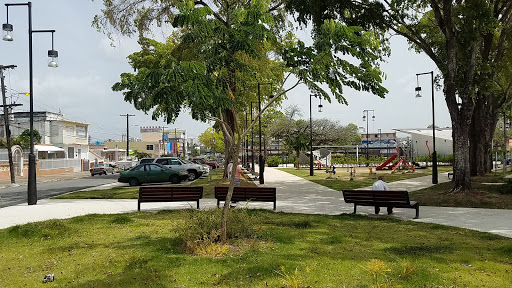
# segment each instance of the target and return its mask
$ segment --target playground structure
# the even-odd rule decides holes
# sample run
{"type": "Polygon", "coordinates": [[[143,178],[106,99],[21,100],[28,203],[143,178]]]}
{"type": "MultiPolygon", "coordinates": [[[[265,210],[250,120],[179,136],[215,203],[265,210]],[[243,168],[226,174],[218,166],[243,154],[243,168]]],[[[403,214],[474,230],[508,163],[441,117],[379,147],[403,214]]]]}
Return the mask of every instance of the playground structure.
{"type": "Polygon", "coordinates": [[[414,166],[409,163],[405,156],[400,156],[402,150],[403,151],[401,147],[397,147],[396,150],[396,154],[395,154],[390,157],[380,165],[375,168],[375,170],[381,170],[385,168],[390,169],[393,171],[390,173],[394,173],[397,169],[401,170],[402,169],[411,169],[413,173],[415,170],[414,166]],[[394,162],[392,161],[397,160],[394,162]]]}

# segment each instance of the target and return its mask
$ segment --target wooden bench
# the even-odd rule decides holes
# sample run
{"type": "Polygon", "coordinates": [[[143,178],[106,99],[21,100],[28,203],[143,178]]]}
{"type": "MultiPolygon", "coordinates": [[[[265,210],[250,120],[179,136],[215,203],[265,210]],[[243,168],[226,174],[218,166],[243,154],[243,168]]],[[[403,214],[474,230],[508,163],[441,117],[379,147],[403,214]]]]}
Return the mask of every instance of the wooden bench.
{"type": "Polygon", "coordinates": [[[203,195],[203,186],[142,186],[139,188],[138,205],[138,211],[140,211],[140,204],[144,202],[169,202],[192,201],[197,201],[197,209],[199,209],[199,201],[203,195]]]}
{"type": "MultiPolygon", "coordinates": [[[[276,187],[241,187],[234,187],[233,195],[232,196],[231,201],[251,201],[270,202],[274,202],[273,210],[276,210],[276,187]]],[[[219,207],[221,201],[225,201],[228,191],[229,187],[221,186],[215,186],[214,193],[215,191],[215,197],[217,200],[217,207],[219,207]]]]}
{"type": "Polygon", "coordinates": [[[419,219],[419,205],[417,202],[409,200],[409,195],[407,191],[399,191],[389,190],[385,191],[375,190],[342,190],[344,199],[346,203],[354,203],[354,214],[356,213],[356,209],[357,205],[364,206],[392,207],[403,208],[412,208],[416,210],[416,215],[414,219],[419,219]]]}

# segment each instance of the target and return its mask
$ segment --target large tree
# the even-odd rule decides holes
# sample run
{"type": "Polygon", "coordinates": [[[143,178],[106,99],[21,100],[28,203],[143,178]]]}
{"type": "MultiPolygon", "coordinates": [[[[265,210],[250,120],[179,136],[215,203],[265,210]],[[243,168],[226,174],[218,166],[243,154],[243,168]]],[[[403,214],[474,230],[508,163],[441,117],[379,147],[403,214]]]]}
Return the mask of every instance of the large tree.
{"type": "Polygon", "coordinates": [[[208,127],[204,132],[199,135],[198,139],[200,143],[209,149],[213,151],[213,150],[217,153],[224,153],[224,141],[222,135],[222,134],[217,131],[213,130],[215,129],[211,127],[208,127]]]}
{"type": "MultiPolygon", "coordinates": [[[[316,31],[314,45],[309,47],[295,37],[288,28],[281,1],[206,1],[130,0],[104,0],[105,10],[94,21],[98,28],[108,33],[111,28],[125,35],[138,34],[142,50],[129,56],[129,60],[136,73],[123,73],[120,81],[113,86],[114,91],[122,91],[126,101],[133,103],[137,109],[148,112],[153,109],[153,118],[164,117],[167,122],[172,122],[184,107],[188,107],[193,118],[201,120],[211,119],[216,121],[222,129],[227,155],[238,155],[241,141],[253,127],[265,110],[282,99],[286,92],[304,83],[311,91],[330,102],[332,95],[338,102],[347,103],[342,93],[344,85],[383,97],[387,90],[380,85],[382,73],[378,65],[384,52],[374,33],[365,32],[362,28],[345,26],[328,20],[316,31]],[[176,30],[164,44],[143,36],[155,23],[171,23],[176,30]],[[263,107],[248,127],[243,128],[242,119],[238,114],[246,111],[250,103],[260,99],[263,107]],[[297,80],[293,83],[286,83],[292,73],[297,80]],[[257,83],[276,83],[274,87],[257,83]],[[271,93],[277,94],[270,100],[271,93]],[[328,93],[323,87],[329,87],[328,93]]],[[[221,240],[225,240],[226,217],[234,181],[232,179],[221,221],[221,240]]],[[[239,158],[234,157],[234,170],[239,158]]]]}
{"type": "Polygon", "coordinates": [[[347,22],[360,21],[360,16],[372,16],[367,18],[367,25],[377,28],[386,27],[396,34],[404,36],[416,51],[422,51],[431,58],[441,73],[445,99],[452,122],[454,146],[454,184],[453,191],[463,192],[471,189],[471,175],[482,174],[489,171],[492,134],[496,125],[498,111],[510,104],[511,70],[509,51],[511,47],[507,37],[510,32],[510,14],[512,10],[512,1],[490,0],[483,1],[417,0],[389,0],[379,1],[365,0],[354,2],[350,1],[318,0],[287,1],[290,9],[299,13],[299,19],[305,22],[312,18],[315,24],[331,18],[347,22]]]}

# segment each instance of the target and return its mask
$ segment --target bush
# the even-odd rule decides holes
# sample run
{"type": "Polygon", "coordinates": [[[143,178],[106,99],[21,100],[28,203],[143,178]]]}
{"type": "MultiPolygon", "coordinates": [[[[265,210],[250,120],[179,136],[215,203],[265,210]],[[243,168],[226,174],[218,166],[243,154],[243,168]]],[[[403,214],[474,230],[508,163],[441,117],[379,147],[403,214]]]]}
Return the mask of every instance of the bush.
{"type": "Polygon", "coordinates": [[[439,156],[437,160],[438,160],[438,162],[448,163],[453,164],[454,157],[453,156],[453,155],[448,155],[444,156],[439,156]]]}
{"type": "Polygon", "coordinates": [[[272,156],[267,159],[267,163],[268,167],[278,167],[281,163],[281,159],[279,157],[275,156],[272,156]]]}
{"type": "MultiPolygon", "coordinates": [[[[227,253],[227,247],[220,243],[220,222],[222,209],[199,210],[186,210],[188,220],[181,230],[181,233],[187,250],[193,254],[203,256],[221,256],[227,253]]],[[[257,218],[253,215],[249,215],[248,209],[233,209],[228,213],[227,226],[227,240],[233,240],[255,237],[257,218]]]]}
{"type": "Polygon", "coordinates": [[[507,179],[507,180],[506,184],[502,186],[502,187],[499,191],[500,194],[512,194],[512,179],[507,179]]]}

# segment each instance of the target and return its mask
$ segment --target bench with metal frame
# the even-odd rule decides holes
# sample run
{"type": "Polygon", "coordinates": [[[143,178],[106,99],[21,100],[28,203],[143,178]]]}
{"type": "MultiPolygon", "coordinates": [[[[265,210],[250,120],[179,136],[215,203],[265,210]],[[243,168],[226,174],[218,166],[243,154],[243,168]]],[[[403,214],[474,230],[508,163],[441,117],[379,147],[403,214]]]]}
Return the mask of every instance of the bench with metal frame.
{"type": "Polygon", "coordinates": [[[354,210],[353,214],[357,213],[356,212],[357,206],[369,206],[401,208],[411,208],[416,210],[416,215],[414,219],[419,219],[419,205],[417,202],[409,200],[409,195],[407,191],[399,190],[342,190],[343,196],[346,203],[354,203],[354,210]]]}
{"type": "Polygon", "coordinates": [[[138,211],[140,211],[140,204],[144,202],[172,202],[193,201],[197,201],[197,209],[199,209],[199,201],[203,195],[203,186],[142,186],[139,188],[138,207],[138,211]]]}
{"type": "MultiPolygon", "coordinates": [[[[276,210],[276,187],[262,187],[242,186],[234,187],[233,195],[232,196],[231,201],[250,201],[269,202],[273,202],[273,210],[276,210]]],[[[214,190],[215,192],[215,197],[217,200],[217,207],[219,207],[221,201],[225,201],[228,191],[229,187],[221,186],[215,186],[214,190]]]]}

